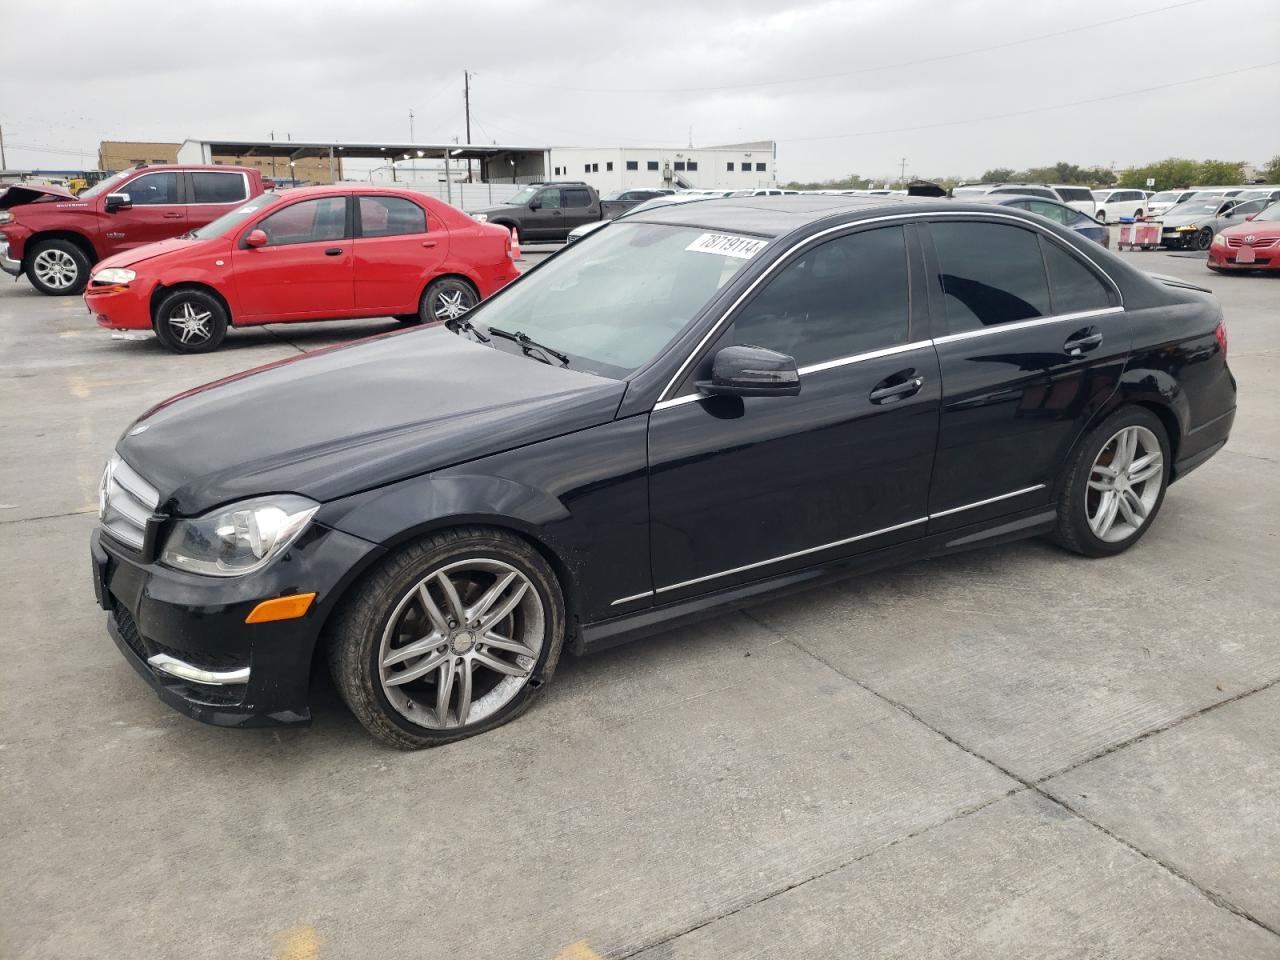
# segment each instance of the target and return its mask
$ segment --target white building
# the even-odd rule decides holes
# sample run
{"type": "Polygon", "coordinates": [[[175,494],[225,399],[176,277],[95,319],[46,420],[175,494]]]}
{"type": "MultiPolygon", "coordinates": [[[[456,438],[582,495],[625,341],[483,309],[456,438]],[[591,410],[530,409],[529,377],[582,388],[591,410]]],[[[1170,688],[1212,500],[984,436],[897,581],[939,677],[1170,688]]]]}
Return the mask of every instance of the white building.
{"type": "Polygon", "coordinates": [[[712,188],[741,189],[775,185],[776,147],[772,141],[691,148],[593,147],[551,147],[550,152],[548,179],[585,181],[602,194],[617,190],[636,187],[712,188]]]}

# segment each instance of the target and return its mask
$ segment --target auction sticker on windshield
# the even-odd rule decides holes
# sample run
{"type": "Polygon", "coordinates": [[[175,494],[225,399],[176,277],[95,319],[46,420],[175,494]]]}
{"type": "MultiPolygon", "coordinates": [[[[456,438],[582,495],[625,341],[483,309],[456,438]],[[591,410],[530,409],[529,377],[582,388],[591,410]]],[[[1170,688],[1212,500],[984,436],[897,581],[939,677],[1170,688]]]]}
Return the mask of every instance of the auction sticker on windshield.
{"type": "Polygon", "coordinates": [[[712,233],[703,233],[684,249],[691,251],[728,256],[748,260],[767,245],[767,240],[712,233]]]}

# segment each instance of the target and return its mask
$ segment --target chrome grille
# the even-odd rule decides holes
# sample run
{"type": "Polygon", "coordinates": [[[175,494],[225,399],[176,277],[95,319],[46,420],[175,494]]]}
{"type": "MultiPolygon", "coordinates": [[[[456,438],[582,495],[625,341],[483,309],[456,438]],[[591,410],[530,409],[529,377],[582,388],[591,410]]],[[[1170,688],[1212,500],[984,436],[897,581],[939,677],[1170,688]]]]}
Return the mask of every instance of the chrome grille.
{"type": "Polygon", "coordinates": [[[145,480],[117,455],[113,455],[106,465],[99,488],[99,518],[104,529],[118,540],[138,550],[142,550],[145,544],[147,523],[154,514],[160,500],[158,491],[145,480]]]}
{"type": "MultiPolygon", "coordinates": [[[[1266,249],[1275,246],[1280,240],[1280,238],[1263,238],[1256,240],[1249,245],[1256,249],[1266,249]]],[[[1240,237],[1228,236],[1226,238],[1228,246],[1233,249],[1241,247],[1243,242],[1240,237]]]]}

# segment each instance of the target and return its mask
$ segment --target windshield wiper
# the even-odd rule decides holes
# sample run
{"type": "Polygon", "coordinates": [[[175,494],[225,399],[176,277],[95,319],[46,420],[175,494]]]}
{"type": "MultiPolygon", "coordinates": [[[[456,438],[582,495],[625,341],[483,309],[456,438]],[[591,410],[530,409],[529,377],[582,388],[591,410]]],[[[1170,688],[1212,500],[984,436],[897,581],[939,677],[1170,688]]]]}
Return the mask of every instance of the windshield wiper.
{"type": "Polygon", "coordinates": [[[537,350],[551,356],[560,361],[562,365],[567,366],[571,359],[565,354],[533,339],[521,331],[511,332],[503,329],[490,326],[488,330],[490,334],[518,343],[528,356],[531,350],[537,350]]]}
{"type": "Polygon", "coordinates": [[[446,321],[445,326],[451,330],[465,330],[471,333],[481,342],[486,343],[491,339],[484,334],[464,316],[459,316],[446,321]]]}

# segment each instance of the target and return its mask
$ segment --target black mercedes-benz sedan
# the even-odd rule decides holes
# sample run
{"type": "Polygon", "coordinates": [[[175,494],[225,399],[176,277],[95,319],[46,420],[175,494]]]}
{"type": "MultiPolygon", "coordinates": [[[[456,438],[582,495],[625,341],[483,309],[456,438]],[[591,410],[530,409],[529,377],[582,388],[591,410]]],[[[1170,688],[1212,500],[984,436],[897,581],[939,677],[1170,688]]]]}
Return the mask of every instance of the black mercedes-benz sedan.
{"type": "Polygon", "coordinates": [[[1115,556],[1135,544],[1154,521],[1169,486],[1224,446],[1237,399],[1220,307],[1206,290],[1142,274],[1091,242],[1029,212],[936,200],[795,196],[698,201],[623,217],[567,248],[450,325],[410,329],[248,372],[170,399],[138,419],[120,439],[101,480],[101,523],[91,539],[95,589],[119,648],[165,702],[200,720],[234,727],[308,721],[312,668],[327,661],[343,699],[374,737],[403,748],[438,744],[492,728],[525,710],[552,676],[563,649],[586,652],[827,576],[1041,534],[1086,557],[1115,556]]]}

